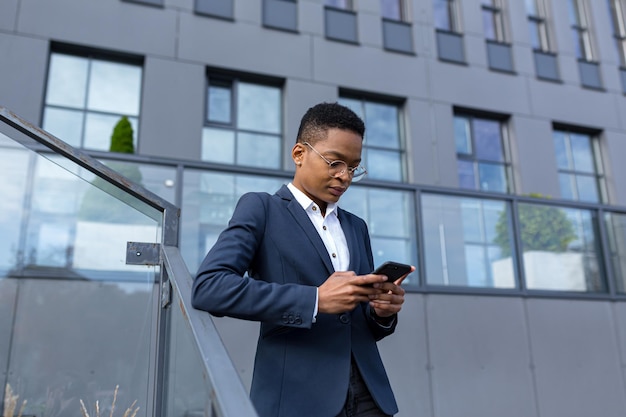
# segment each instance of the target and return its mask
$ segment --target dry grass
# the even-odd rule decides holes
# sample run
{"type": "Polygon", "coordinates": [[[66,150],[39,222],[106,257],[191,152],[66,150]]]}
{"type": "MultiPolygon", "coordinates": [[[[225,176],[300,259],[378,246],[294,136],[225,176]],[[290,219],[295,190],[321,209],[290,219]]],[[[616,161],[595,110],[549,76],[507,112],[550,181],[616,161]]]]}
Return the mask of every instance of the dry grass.
{"type": "MultiPolygon", "coordinates": [[[[135,417],[139,409],[139,407],[134,408],[137,402],[136,400],[128,407],[122,417],[135,417]]],[[[117,385],[115,389],[110,412],[109,417],[113,417],[114,412],[116,404],[119,385],[117,385]]],[[[81,410],[83,417],[91,417],[86,408],[84,402],[80,398],[81,410]]],[[[102,417],[100,411],[99,401],[96,401],[95,406],[95,417],[102,417]]]]}
{"type": "MultiPolygon", "coordinates": [[[[5,396],[2,417],[22,417],[27,401],[23,401],[20,407],[17,415],[14,415],[18,405],[19,396],[14,393],[9,383],[5,388],[5,396]]],[[[123,415],[123,417],[136,417],[140,407],[135,407],[137,401],[135,400],[126,410],[123,415]]],[[[113,417],[116,405],[118,391],[120,386],[118,384],[115,389],[110,411],[109,417],[113,417]]],[[[83,417],[91,417],[82,399],[80,399],[81,410],[83,417]]],[[[95,401],[95,413],[94,417],[103,417],[100,412],[100,406],[99,401],[95,401]]]]}
{"type": "MultiPolygon", "coordinates": [[[[3,417],[13,417],[18,404],[19,396],[14,394],[14,393],[9,383],[5,388],[5,395],[3,411],[3,417]]],[[[22,403],[17,415],[17,417],[21,417],[27,402],[25,399],[22,403]]]]}

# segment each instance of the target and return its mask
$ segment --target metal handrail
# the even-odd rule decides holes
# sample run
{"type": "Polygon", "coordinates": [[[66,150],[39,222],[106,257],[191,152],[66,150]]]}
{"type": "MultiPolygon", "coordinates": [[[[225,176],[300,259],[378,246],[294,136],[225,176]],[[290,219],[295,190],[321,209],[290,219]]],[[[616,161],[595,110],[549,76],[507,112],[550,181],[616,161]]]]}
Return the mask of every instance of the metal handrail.
{"type": "Polygon", "coordinates": [[[170,275],[177,278],[171,280],[172,290],[177,293],[180,299],[179,304],[171,307],[180,309],[191,332],[200,356],[204,365],[205,375],[211,388],[210,398],[220,407],[212,409],[217,417],[256,417],[257,414],[224,346],[216,327],[208,313],[193,309],[191,302],[192,278],[187,269],[178,248],[164,245],[161,252],[165,267],[170,275]]]}

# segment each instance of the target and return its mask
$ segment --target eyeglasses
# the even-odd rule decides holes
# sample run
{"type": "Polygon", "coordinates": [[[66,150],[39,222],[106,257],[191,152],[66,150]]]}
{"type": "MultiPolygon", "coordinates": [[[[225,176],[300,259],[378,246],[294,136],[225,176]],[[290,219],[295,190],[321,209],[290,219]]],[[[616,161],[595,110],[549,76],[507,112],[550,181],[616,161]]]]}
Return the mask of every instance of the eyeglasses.
{"type": "Polygon", "coordinates": [[[347,171],[353,182],[357,182],[363,178],[367,171],[362,165],[358,165],[355,167],[349,167],[345,162],[340,160],[332,161],[329,160],[316,150],[312,145],[307,142],[302,142],[308,146],[328,164],[328,172],[331,177],[336,178],[341,177],[347,171]]]}

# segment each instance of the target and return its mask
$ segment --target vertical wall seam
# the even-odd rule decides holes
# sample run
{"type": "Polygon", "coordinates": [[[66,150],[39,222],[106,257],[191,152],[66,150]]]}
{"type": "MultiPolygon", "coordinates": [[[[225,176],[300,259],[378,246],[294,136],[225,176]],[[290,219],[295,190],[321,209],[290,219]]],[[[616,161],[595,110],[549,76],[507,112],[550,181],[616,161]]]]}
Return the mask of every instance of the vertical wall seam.
{"type": "Polygon", "coordinates": [[[540,409],[538,391],[536,369],[536,365],[533,353],[532,335],[530,329],[530,322],[528,312],[528,299],[522,299],[522,303],[524,315],[524,321],[526,334],[526,338],[528,345],[529,359],[530,363],[528,364],[531,375],[532,390],[533,396],[536,415],[537,417],[541,417],[541,413],[540,409]]]}
{"type": "Polygon", "coordinates": [[[426,369],[428,377],[429,394],[431,409],[431,417],[437,417],[435,401],[434,386],[433,376],[434,372],[434,367],[432,363],[430,344],[430,336],[427,305],[429,297],[426,293],[424,296],[423,309],[425,336],[426,358],[427,360],[426,369]]]}

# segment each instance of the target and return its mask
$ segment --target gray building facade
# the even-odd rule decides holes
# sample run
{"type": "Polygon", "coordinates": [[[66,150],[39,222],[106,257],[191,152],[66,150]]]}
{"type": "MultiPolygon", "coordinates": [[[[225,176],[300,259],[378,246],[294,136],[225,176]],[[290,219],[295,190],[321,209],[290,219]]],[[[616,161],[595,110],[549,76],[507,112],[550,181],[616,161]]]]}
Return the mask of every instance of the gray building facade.
{"type": "MultiPolygon", "coordinates": [[[[340,1],[308,0],[2,0],[0,7],[0,105],[111,166],[140,169],[142,185],[182,209],[179,247],[192,274],[228,219],[238,197],[248,190],[275,191],[294,171],[290,155],[302,113],[320,101],[339,101],[351,107],[365,119],[364,163],[370,175],[346,194],[344,206],[369,222],[376,263],[389,259],[411,263],[419,267],[406,285],[407,295],[396,333],[379,344],[400,408],[399,417],[507,416],[512,417],[626,416],[626,169],[626,41],[624,0],[350,0],[340,1]],[[108,133],[121,116],[127,116],[134,130],[134,155],[108,153],[108,133]]],[[[41,207],[21,205],[20,222],[0,217],[0,231],[11,239],[0,250],[21,256],[0,255],[0,278],[7,302],[37,305],[39,291],[54,291],[54,285],[41,279],[20,292],[10,272],[25,267],[80,269],[78,238],[89,225],[77,226],[78,204],[60,212],[42,203],[41,207]]],[[[222,318],[214,320],[245,386],[250,384],[258,324],[222,318]]],[[[0,382],[34,379],[36,372],[20,366],[15,325],[28,310],[6,307],[6,320],[0,321],[0,382]]],[[[47,173],[34,169],[34,177],[13,188],[0,186],[4,195],[23,202],[47,173]]],[[[43,187],[49,205],[67,197],[62,187],[43,187]]],[[[0,147],[5,167],[21,168],[14,158],[0,147]]],[[[128,323],[136,332],[149,331],[142,323],[128,323]]],[[[143,370],[126,378],[132,382],[144,375],[143,370]]],[[[125,289],[133,298],[149,294],[125,289]]],[[[154,231],[137,231],[138,239],[154,231]]]]}

